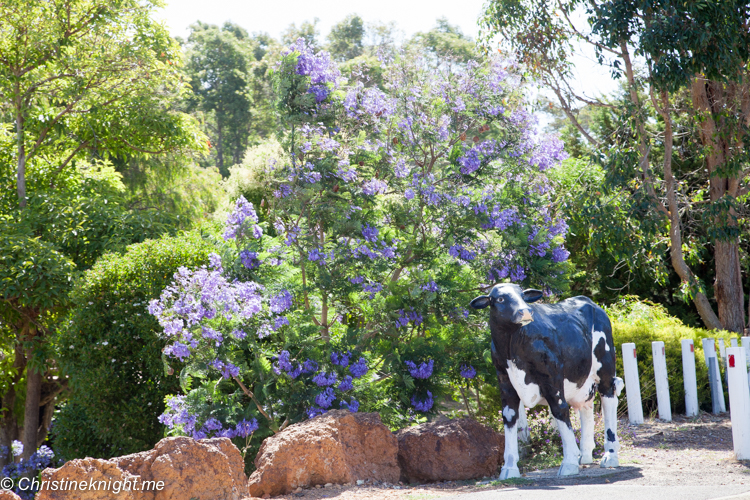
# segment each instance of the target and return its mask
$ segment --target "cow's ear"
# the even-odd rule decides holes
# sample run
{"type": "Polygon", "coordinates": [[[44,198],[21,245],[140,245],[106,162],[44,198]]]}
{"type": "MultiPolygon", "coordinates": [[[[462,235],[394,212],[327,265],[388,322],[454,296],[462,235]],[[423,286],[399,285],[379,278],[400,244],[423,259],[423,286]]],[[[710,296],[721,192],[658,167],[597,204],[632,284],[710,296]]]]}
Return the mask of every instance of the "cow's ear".
{"type": "Polygon", "coordinates": [[[488,296],[479,296],[472,300],[470,304],[472,308],[477,309],[481,309],[486,307],[490,305],[490,297],[488,296]]]}
{"type": "Polygon", "coordinates": [[[523,291],[523,298],[525,302],[530,303],[537,301],[543,297],[543,292],[539,290],[533,289],[528,289],[523,291]]]}

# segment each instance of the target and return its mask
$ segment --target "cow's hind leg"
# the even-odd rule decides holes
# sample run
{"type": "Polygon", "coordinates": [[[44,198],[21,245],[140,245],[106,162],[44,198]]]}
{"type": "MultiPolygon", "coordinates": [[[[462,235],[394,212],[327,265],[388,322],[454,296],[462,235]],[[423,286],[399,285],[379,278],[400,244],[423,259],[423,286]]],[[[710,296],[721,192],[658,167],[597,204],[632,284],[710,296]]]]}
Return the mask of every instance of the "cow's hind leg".
{"type": "Polygon", "coordinates": [[[589,464],[593,463],[593,451],[595,447],[594,432],[594,414],[593,403],[591,406],[582,406],[579,413],[581,424],[581,455],[580,464],[589,464]]]}
{"type": "Polygon", "coordinates": [[[503,408],[502,412],[505,434],[504,462],[499,479],[503,480],[511,478],[520,477],[520,472],[518,468],[519,453],[518,446],[518,435],[519,419],[520,399],[516,391],[508,379],[498,374],[500,385],[503,408]]]}
{"type": "MultiPolygon", "coordinates": [[[[567,402],[561,399],[551,401],[549,397],[547,400],[550,406],[551,413],[555,419],[562,439],[563,447],[563,461],[559,469],[558,476],[564,476],[579,474],[579,466],[580,454],[573,429],[570,420],[570,407],[567,402]]],[[[559,391],[558,395],[563,391],[559,391]]]]}
{"type": "Polygon", "coordinates": [[[619,467],[618,451],[620,446],[617,436],[617,415],[618,397],[624,385],[622,379],[614,377],[611,383],[604,387],[600,383],[600,388],[603,416],[604,414],[605,432],[604,455],[600,465],[602,467],[619,467]]]}

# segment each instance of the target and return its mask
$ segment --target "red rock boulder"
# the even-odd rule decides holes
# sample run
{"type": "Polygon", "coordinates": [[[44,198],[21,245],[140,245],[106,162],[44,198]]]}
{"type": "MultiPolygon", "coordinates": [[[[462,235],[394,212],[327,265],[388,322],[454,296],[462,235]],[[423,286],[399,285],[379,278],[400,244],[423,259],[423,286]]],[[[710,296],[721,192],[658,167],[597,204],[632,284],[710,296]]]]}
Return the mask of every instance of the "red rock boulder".
{"type": "Polygon", "coordinates": [[[11,491],[7,490],[0,490],[0,500],[23,500],[18,495],[11,491]]]}
{"type": "Polygon", "coordinates": [[[393,483],[399,481],[398,444],[395,436],[381,421],[377,413],[352,413],[347,410],[335,410],[309,420],[291,426],[264,441],[255,460],[256,471],[249,477],[248,488],[250,494],[257,497],[274,496],[289,493],[298,488],[330,483],[340,484],[369,479],[393,483]]]}
{"type": "Polygon", "coordinates": [[[402,429],[396,433],[399,446],[398,460],[401,470],[401,480],[405,482],[425,482],[474,479],[496,474],[498,466],[502,461],[504,438],[492,429],[468,418],[454,420],[436,421],[402,429]]]}
{"type": "Polygon", "coordinates": [[[187,437],[174,437],[161,440],[153,450],[106,460],[88,458],[69,461],[58,469],[46,469],[42,474],[42,479],[52,486],[57,480],[57,488],[49,487],[40,491],[36,500],[193,500],[240,500],[247,496],[247,478],[244,473],[244,462],[238,449],[226,438],[215,438],[196,441],[187,437]],[[70,482],[77,482],[76,488],[72,490],[70,482]],[[143,491],[145,484],[150,491],[143,491]],[[80,486],[86,482],[85,489],[80,486]]]}

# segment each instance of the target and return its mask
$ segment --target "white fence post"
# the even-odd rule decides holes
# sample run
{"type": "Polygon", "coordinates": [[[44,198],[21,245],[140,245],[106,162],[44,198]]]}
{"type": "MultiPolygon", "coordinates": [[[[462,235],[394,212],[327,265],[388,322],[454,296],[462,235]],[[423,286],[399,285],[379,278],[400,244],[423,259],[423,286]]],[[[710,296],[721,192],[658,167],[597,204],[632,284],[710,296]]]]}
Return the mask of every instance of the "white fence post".
{"type": "Polygon", "coordinates": [[[682,353],[683,376],[685,395],[686,416],[694,416],[698,415],[699,409],[697,391],[697,383],[693,339],[684,339],[681,341],[682,353]]]}
{"type": "Polygon", "coordinates": [[[652,344],[652,350],[655,381],[659,417],[661,420],[672,421],[670,399],[668,377],[665,352],[665,346],[663,341],[654,341],[652,344]]]}
{"type": "Polygon", "coordinates": [[[637,362],[636,347],[634,343],[624,343],[622,346],[623,366],[627,399],[629,420],[631,424],[642,424],[644,421],[637,362]]]}
{"type": "Polygon", "coordinates": [[[702,340],[705,360],[708,367],[709,381],[711,392],[713,413],[716,414],[722,412],[726,412],[726,408],[723,391],[719,367],[716,355],[715,344],[715,339],[702,339],[702,340]]]}
{"type": "Polygon", "coordinates": [[[750,388],[748,384],[747,360],[744,348],[737,347],[727,349],[728,359],[727,364],[729,397],[731,402],[731,415],[733,442],[734,450],[737,460],[750,460],[750,388]]]}
{"type": "Polygon", "coordinates": [[[738,347],[738,339],[733,337],[730,340],[731,347],[738,347]]]}
{"type": "Polygon", "coordinates": [[[745,352],[748,370],[748,379],[750,384],[750,336],[743,336],[741,340],[741,347],[744,348],[745,352]]]}

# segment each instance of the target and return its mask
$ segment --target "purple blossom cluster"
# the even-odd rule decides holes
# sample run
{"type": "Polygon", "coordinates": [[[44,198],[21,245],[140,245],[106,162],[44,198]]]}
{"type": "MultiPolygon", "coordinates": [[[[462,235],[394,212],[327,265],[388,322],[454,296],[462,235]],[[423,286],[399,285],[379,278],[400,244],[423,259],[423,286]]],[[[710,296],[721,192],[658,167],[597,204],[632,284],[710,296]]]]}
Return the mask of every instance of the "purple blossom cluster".
{"type": "Polygon", "coordinates": [[[239,375],[239,367],[236,366],[229,362],[224,362],[216,358],[210,365],[218,370],[221,374],[223,379],[230,379],[239,375]]]}
{"type": "Polygon", "coordinates": [[[473,379],[476,375],[477,374],[476,370],[473,366],[465,364],[460,366],[460,375],[464,378],[469,379],[473,379]]]}
{"type": "Polygon", "coordinates": [[[423,321],[422,315],[413,310],[405,311],[403,309],[399,311],[399,316],[396,320],[396,324],[397,328],[407,327],[410,323],[416,326],[420,325],[423,321]]]}
{"type": "Polygon", "coordinates": [[[408,369],[411,376],[416,379],[428,379],[433,373],[434,360],[430,358],[427,362],[423,362],[418,365],[412,361],[408,360],[404,362],[408,369]]]}
{"type": "Polygon", "coordinates": [[[227,220],[226,227],[224,234],[224,239],[227,240],[244,237],[247,230],[249,230],[254,238],[259,239],[262,235],[262,228],[257,225],[258,217],[255,211],[253,204],[246,200],[244,196],[240,196],[236,201],[234,210],[230,214],[227,220]],[[248,224],[251,227],[247,228],[248,224]]]}
{"type": "Polygon", "coordinates": [[[388,185],[384,181],[377,179],[371,179],[363,184],[362,188],[364,194],[372,196],[378,194],[383,194],[388,190],[388,185]]]}
{"type": "Polygon", "coordinates": [[[366,361],[364,357],[360,357],[358,361],[349,366],[349,370],[354,378],[358,379],[365,375],[368,371],[368,367],[366,361]]]}
{"type": "Polygon", "coordinates": [[[432,392],[428,391],[425,399],[417,399],[416,395],[411,397],[411,403],[414,408],[418,411],[423,412],[427,412],[431,410],[434,404],[432,392]]]}
{"type": "Polygon", "coordinates": [[[335,365],[345,367],[349,366],[350,355],[351,357],[351,352],[341,353],[333,351],[330,356],[331,362],[335,365]]]}
{"type": "Polygon", "coordinates": [[[214,417],[208,418],[201,426],[197,426],[198,420],[196,415],[190,413],[185,396],[172,396],[167,403],[167,407],[162,415],[157,420],[171,430],[176,429],[196,440],[211,437],[226,437],[231,439],[237,437],[246,438],[258,429],[259,425],[256,419],[247,420],[243,419],[234,426],[226,426],[214,417]]]}
{"type": "Polygon", "coordinates": [[[340,71],[328,52],[322,51],[315,53],[313,47],[307,43],[304,38],[299,38],[282,54],[287,55],[293,52],[298,52],[297,59],[296,70],[299,75],[310,77],[310,87],[308,92],[313,94],[318,102],[324,101],[330,94],[330,87],[336,88],[340,75],[340,71]]]}
{"type": "Polygon", "coordinates": [[[256,269],[261,265],[261,261],[258,258],[258,253],[247,250],[242,250],[239,255],[241,263],[245,268],[250,269],[256,269]]]}
{"type": "MultiPolygon", "coordinates": [[[[13,480],[9,488],[4,483],[3,488],[14,492],[24,500],[30,500],[34,499],[39,488],[38,482],[29,480],[23,489],[24,485],[20,478],[32,479],[36,477],[45,469],[53,465],[53,460],[55,455],[52,449],[45,445],[42,445],[27,459],[20,458],[18,462],[13,461],[2,468],[2,477],[13,480]],[[15,487],[11,488],[14,483],[15,487]]],[[[23,451],[23,446],[21,442],[14,440],[11,444],[12,457],[19,457],[23,451]]],[[[2,447],[3,457],[7,459],[8,447],[2,447]]]]}
{"type": "Polygon", "coordinates": [[[164,350],[165,354],[184,360],[204,341],[213,346],[221,345],[224,336],[204,323],[218,317],[228,321],[246,321],[261,312],[263,301],[261,294],[262,286],[252,282],[229,281],[224,277],[220,266],[209,270],[205,266],[193,271],[181,266],[175,274],[173,281],[162,293],[159,299],[150,300],[148,312],[156,317],[165,335],[171,342],[164,350]]]}

